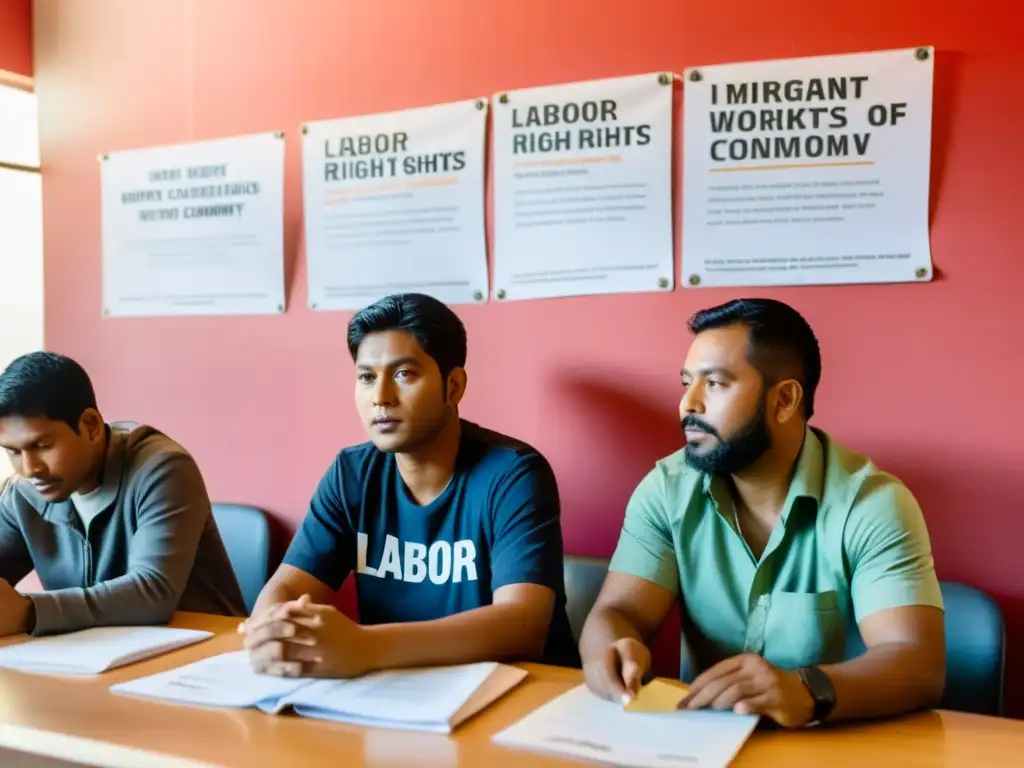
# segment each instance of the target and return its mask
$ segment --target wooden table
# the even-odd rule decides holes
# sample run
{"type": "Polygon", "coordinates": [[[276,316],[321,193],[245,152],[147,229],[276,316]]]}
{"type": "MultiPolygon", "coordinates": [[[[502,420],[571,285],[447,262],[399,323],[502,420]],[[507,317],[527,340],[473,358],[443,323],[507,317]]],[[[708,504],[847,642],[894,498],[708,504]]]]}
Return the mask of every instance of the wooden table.
{"type": "MultiPolygon", "coordinates": [[[[459,728],[453,737],[355,727],[286,715],[272,716],[249,710],[216,710],[153,702],[110,694],[107,688],[114,683],[154,673],[241,647],[235,620],[185,613],[176,615],[173,626],[212,630],[217,636],[195,646],[90,679],[47,677],[0,669],[0,746],[106,766],[175,768],[281,766],[324,767],[393,766],[412,767],[485,766],[489,768],[563,766],[580,764],[493,745],[490,737],[540,705],[582,681],[580,671],[526,664],[531,676],[512,693],[459,728]]],[[[734,766],[780,767],[832,765],[839,767],[985,766],[1024,766],[1024,722],[941,711],[918,714],[880,724],[836,726],[797,732],[764,729],[757,731],[736,759],[734,766]]]]}

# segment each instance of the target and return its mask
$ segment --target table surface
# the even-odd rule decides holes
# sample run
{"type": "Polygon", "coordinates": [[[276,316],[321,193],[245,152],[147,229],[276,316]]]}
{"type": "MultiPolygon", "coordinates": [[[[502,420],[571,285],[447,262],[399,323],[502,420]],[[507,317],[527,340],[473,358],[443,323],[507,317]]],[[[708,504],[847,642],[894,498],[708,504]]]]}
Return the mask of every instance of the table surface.
{"type": "MultiPolygon", "coordinates": [[[[180,666],[214,654],[240,649],[241,640],[235,631],[238,620],[180,612],[171,625],[213,631],[217,636],[194,646],[92,678],[57,678],[0,669],[0,753],[6,748],[99,765],[170,768],[276,766],[423,766],[428,768],[458,766],[565,766],[582,764],[493,745],[490,737],[549,700],[581,682],[581,671],[538,665],[523,665],[531,674],[517,689],[458,728],[452,737],[394,730],[365,728],[286,715],[267,715],[254,710],[209,709],[143,700],[109,693],[111,684],[180,666]]],[[[732,765],[763,768],[821,765],[913,768],[917,766],[1021,766],[1024,753],[1024,722],[936,710],[873,724],[837,725],[795,732],[758,728],[732,765]]]]}

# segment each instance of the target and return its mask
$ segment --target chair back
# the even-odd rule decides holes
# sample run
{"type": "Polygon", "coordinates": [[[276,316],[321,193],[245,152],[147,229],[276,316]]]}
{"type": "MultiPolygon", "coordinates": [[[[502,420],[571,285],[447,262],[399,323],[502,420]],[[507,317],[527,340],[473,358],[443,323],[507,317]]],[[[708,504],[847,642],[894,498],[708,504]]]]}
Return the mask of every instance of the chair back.
{"type": "MultiPolygon", "coordinates": [[[[944,607],[944,627],[946,646],[946,685],[939,708],[972,713],[998,716],[1003,714],[1003,685],[1005,662],[1005,631],[1002,613],[993,599],[982,591],[963,583],[940,581],[944,607]]],[[[846,658],[852,658],[864,653],[865,645],[854,624],[849,628],[846,658]]]]}
{"type": "Polygon", "coordinates": [[[1005,627],[1002,613],[992,597],[978,589],[963,583],[941,582],[945,614],[944,618],[947,656],[946,681],[941,708],[988,715],[1002,715],[1005,661],[1005,627]]]}
{"type": "Polygon", "coordinates": [[[252,611],[260,592],[272,574],[272,539],[269,515],[259,508],[243,505],[215,503],[213,507],[213,515],[230,562],[237,578],[248,612],[252,611]]]}
{"type": "Polygon", "coordinates": [[[580,634],[586,619],[595,602],[607,573],[609,560],[604,558],[565,555],[564,560],[564,574],[568,617],[574,640],[578,643],[580,634]]]}

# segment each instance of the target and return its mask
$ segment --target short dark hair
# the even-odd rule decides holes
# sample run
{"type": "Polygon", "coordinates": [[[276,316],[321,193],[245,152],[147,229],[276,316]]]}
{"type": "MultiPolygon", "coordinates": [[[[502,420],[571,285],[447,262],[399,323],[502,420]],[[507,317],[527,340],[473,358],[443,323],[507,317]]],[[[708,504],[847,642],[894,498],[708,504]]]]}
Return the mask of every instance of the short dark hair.
{"type": "Polygon", "coordinates": [[[416,293],[403,293],[388,296],[361,310],[351,318],[348,328],[348,345],[351,356],[355,361],[360,345],[366,336],[373,333],[395,330],[407,332],[412,335],[423,349],[437,364],[444,379],[455,368],[465,366],[467,353],[467,339],[464,325],[456,314],[442,302],[428,295],[416,293]]]}
{"type": "Polygon", "coordinates": [[[17,358],[0,374],[0,418],[15,416],[30,418],[44,418],[65,423],[77,433],[80,419],[86,409],[98,407],[92,383],[86,371],[75,361],[68,357],[50,352],[40,351],[27,354],[17,358]]]}
{"type": "Polygon", "coordinates": [[[786,378],[794,378],[802,383],[805,418],[813,417],[815,393],[821,377],[821,360],[819,344],[810,325],[795,309],[780,301],[761,298],[743,298],[697,312],[687,324],[691,332],[697,334],[707,330],[734,325],[744,325],[749,331],[748,359],[770,385],[786,378]]]}

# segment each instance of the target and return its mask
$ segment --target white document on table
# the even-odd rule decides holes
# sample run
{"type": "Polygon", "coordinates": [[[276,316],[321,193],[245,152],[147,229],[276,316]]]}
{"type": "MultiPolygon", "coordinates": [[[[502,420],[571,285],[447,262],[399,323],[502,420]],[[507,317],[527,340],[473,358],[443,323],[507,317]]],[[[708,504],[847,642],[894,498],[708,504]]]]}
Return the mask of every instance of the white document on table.
{"type": "Polygon", "coordinates": [[[759,717],[738,715],[730,712],[692,711],[657,714],[628,712],[618,703],[601,699],[581,685],[547,703],[494,737],[494,742],[499,745],[568,756],[630,768],[723,768],[731,762],[756,726],[759,717]]]}
{"type": "Polygon", "coordinates": [[[112,692],[172,702],[214,707],[244,708],[249,707],[268,707],[282,697],[310,684],[313,680],[302,678],[288,678],[256,674],[251,669],[246,653],[242,651],[212,656],[190,664],[153,675],[117,684],[111,687],[112,692]]]}
{"type": "Polygon", "coordinates": [[[56,675],[93,675],[149,658],[199,642],[213,636],[212,632],[157,626],[136,626],[132,627],[101,627],[31,639],[21,643],[0,648],[0,666],[34,673],[56,675]]]}
{"type": "Polygon", "coordinates": [[[492,662],[460,665],[383,671],[348,680],[318,680],[306,678],[284,678],[259,674],[251,670],[246,653],[242,651],[218,655],[174,670],[112,686],[112,692],[180,703],[216,707],[257,708],[272,715],[289,708],[301,716],[371,726],[449,733],[461,723],[515,687],[527,674],[524,670],[492,662]]]}

